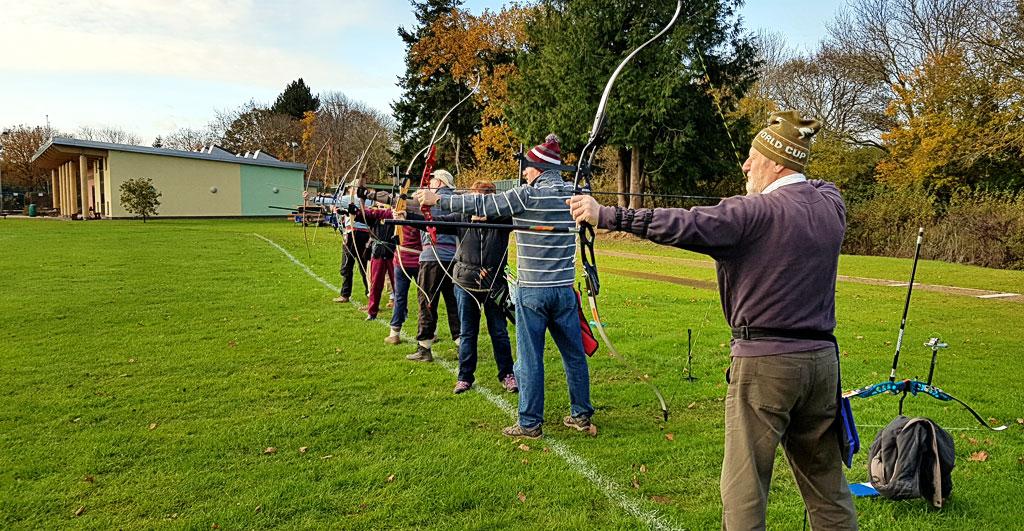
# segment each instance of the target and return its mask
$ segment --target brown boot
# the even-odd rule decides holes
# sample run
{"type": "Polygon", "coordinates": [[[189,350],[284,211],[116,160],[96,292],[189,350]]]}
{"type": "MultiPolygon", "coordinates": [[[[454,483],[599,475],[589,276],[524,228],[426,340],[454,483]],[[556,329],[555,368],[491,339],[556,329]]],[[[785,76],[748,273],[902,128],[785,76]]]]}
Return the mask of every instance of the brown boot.
{"type": "Polygon", "coordinates": [[[399,335],[390,335],[384,339],[384,342],[389,345],[398,345],[403,341],[399,335]]]}
{"type": "Polygon", "coordinates": [[[431,349],[422,346],[418,346],[417,351],[414,353],[406,356],[406,359],[412,361],[428,362],[432,362],[433,360],[431,349]]]}
{"type": "Polygon", "coordinates": [[[340,303],[346,303],[350,302],[350,297],[344,296],[340,296],[333,299],[332,300],[333,302],[340,303]]]}

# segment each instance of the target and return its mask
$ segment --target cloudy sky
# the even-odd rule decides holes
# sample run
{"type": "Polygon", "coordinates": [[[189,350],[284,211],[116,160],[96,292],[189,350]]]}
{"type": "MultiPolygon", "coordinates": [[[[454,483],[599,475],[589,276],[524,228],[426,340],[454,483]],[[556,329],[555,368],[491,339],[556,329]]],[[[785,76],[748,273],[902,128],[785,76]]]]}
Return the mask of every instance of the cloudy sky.
{"type": "MultiPolygon", "coordinates": [[[[400,94],[394,82],[403,70],[403,47],[395,28],[415,24],[408,0],[306,0],[290,2],[251,0],[0,0],[0,126],[49,123],[66,132],[81,126],[115,126],[140,134],[145,142],[180,127],[205,127],[217,109],[232,109],[250,99],[270,103],[288,82],[302,76],[314,91],[335,90],[385,111],[400,94]]],[[[782,31],[790,43],[809,50],[820,39],[842,0],[777,0],[770,3],[754,0],[742,11],[748,28],[782,31]]],[[[464,5],[474,13],[501,8],[502,0],[467,0],[464,5]]]]}

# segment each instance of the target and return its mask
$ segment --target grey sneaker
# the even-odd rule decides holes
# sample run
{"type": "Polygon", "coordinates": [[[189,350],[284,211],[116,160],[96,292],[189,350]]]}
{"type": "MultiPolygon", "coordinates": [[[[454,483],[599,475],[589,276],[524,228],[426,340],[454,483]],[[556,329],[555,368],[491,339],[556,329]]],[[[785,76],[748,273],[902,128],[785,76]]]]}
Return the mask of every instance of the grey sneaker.
{"type": "Polygon", "coordinates": [[[563,420],[563,424],[567,427],[580,431],[590,431],[592,425],[589,417],[583,416],[579,417],[567,416],[563,420]]]}
{"type": "Polygon", "coordinates": [[[472,384],[471,382],[459,380],[456,384],[453,390],[454,394],[460,394],[467,391],[471,389],[472,384]]]}
{"type": "Polygon", "coordinates": [[[406,359],[412,361],[429,362],[433,361],[432,353],[430,349],[418,345],[417,351],[414,353],[406,356],[406,359]]]}
{"type": "Polygon", "coordinates": [[[540,425],[530,429],[524,428],[518,424],[507,427],[502,430],[503,435],[515,438],[519,438],[538,439],[542,437],[542,430],[540,425]]]}
{"type": "Polygon", "coordinates": [[[390,335],[384,339],[384,343],[391,345],[398,345],[403,341],[399,335],[390,335]]]}

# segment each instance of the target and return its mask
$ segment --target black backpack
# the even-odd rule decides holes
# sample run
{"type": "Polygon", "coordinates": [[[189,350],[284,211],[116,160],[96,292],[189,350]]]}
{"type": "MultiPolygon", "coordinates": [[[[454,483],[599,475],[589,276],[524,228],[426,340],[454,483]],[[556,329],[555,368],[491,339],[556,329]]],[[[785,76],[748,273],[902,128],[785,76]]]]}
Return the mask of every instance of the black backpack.
{"type": "Polygon", "coordinates": [[[952,489],[951,472],[955,465],[954,443],[952,437],[932,420],[925,418],[909,418],[901,415],[880,431],[869,450],[868,472],[872,486],[883,496],[892,499],[903,499],[923,497],[937,508],[941,508],[945,499],[949,497],[952,489]]]}

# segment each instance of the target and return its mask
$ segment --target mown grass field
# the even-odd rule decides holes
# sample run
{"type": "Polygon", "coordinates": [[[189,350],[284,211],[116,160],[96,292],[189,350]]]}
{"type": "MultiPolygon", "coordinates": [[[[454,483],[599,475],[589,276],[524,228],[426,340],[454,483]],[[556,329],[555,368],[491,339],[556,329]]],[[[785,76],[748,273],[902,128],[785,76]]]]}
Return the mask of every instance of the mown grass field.
{"type": "MultiPolygon", "coordinates": [[[[547,354],[547,438],[514,442],[498,432],[511,422],[516,395],[499,393],[488,343],[482,341],[478,385],[490,391],[451,395],[454,378],[444,364],[414,364],[403,359],[414,347],[384,345],[386,329],[349,305],[333,304],[330,290],[256,233],[276,243],[328,282],[338,285],[339,236],[320,228],[308,256],[302,230],[282,221],[61,222],[0,220],[0,360],[0,528],[259,528],[627,528],[654,527],[717,529],[728,333],[714,291],[605,273],[600,302],[609,333],[621,352],[656,381],[670,402],[672,418],[662,423],[654,395],[617,361],[600,352],[590,361],[598,437],[570,433],[557,422],[568,408],[563,372],[553,348],[547,354]],[[694,383],[684,381],[687,327],[695,329],[694,383]]],[[[933,417],[957,438],[953,499],[939,512],[922,501],[856,500],[862,529],[1020,529],[1024,494],[1024,393],[1017,382],[1023,357],[1024,304],[918,291],[914,297],[899,374],[926,377],[930,352],[920,344],[938,334],[952,346],[940,355],[935,383],[1011,428],[1003,433],[982,432],[960,407],[926,398],[907,399],[907,413],[933,417]]],[[[839,283],[837,299],[844,382],[848,388],[886,379],[905,292],[898,288],[839,283]]],[[[714,270],[658,260],[660,256],[696,258],[688,253],[639,243],[601,240],[597,247],[650,255],[650,260],[600,257],[598,266],[713,280],[714,270]]],[[[1024,273],[923,262],[918,282],[1022,292],[1024,273]]],[[[799,529],[803,505],[781,454],[770,498],[768,528],[799,529]]],[[[896,398],[885,396],[853,403],[865,446],[848,475],[850,481],[866,481],[866,450],[878,429],[896,415],[896,398]]],[[[843,256],[841,274],[906,280],[910,260],[843,256]]],[[[455,346],[444,332],[435,352],[450,368],[455,346]]]]}

